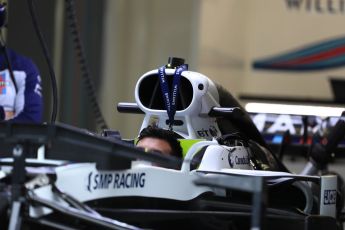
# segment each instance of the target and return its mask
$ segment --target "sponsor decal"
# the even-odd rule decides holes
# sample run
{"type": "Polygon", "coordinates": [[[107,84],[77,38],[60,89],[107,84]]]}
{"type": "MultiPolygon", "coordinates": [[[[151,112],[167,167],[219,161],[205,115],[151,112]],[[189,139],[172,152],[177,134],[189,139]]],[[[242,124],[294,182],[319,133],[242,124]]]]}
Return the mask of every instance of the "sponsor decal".
{"type": "Polygon", "coordinates": [[[6,87],[8,84],[8,82],[6,82],[6,74],[0,74],[0,93],[1,95],[6,94],[6,87]]]}
{"type": "MultiPolygon", "coordinates": [[[[288,130],[291,135],[297,135],[301,136],[304,132],[303,116],[293,115],[264,114],[263,113],[257,114],[252,113],[250,115],[254,123],[260,132],[266,134],[273,134],[282,133],[288,130]]],[[[325,120],[320,117],[310,116],[307,122],[307,131],[311,133],[316,133],[321,130],[325,130],[334,126],[339,118],[337,117],[331,117],[325,120]]]]}
{"type": "Polygon", "coordinates": [[[229,150],[228,159],[230,167],[233,168],[234,166],[234,161],[232,159],[232,153],[237,149],[233,148],[229,150]]]}
{"type": "Polygon", "coordinates": [[[214,137],[218,136],[218,131],[215,126],[210,126],[209,129],[205,129],[203,128],[200,130],[195,131],[197,132],[198,136],[203,138],[206,137],[214,137]]]}
{"type": "Polygon", "coordinates": [[[235,156],[235,163],[238,165],[247,165],[251,162],[249,162],[249,158],[248,156],[238,157],[240,156],[235,156]]]}
{"type": "MultiPolygon", "coordinates": [[[[328,133],[332,129],[339,119],[339,117],[330,117],[326,119],[320,117],[314,116],[310,116],[306,117],[297,115],[282,115],[274,114],[256,113],[251,113],[250,115],[254,123],[263,136],[267,142],[277,143],[281,143],[283,141],[287,141],[291,143],[299,144],[303,143],[308,144],[319,142],[326,139],[320,137],[328,133]]],[[[343,139],[339,145],[345,145],[345,139],[343,139]]]]}
{"type": "Polygon", "coordinates": [[[337,194],[336,190],[325,190],[324,193],[324,205],[329,205],[336,204],[336,200],[337,194]]]}
{"type": "Polygon", "coordinates": [[[34,92],[41,97],[42,97],[42,93],[41,80],[40,76],[37,76],[37,82],[35,86],[34,92]]]}
{"type": "Polygon", "coordinates": [[[157,116],[150,116],[148,124],[152,126],[158,126],[159,122],[159,117],[157,116]]]}
{"type": "Polygon", "coordinates": [[[197,134],[201,137],[210,137],[210,135],[209,130],[202,128],[201,130],[197,130],[197,134]]]}
{"type": "Polygon", "coordinates": [[[106,189],[119,189],[140,188],[144,188],[145,186],[146,173],[141,172],[133,173],[99,173],[90,172],[88,176],[88,180],[87,189],[90,193],[91,192],[95,190],[106,189]]]}
{"type": "Polygon", "coordinates": [[[235,165],[248,165],[250,164],[250,160],[248,155],[244,155],[242,154],[240,155],[236,154],[236,147],[229,150],[228,159],[229,164],[232,169],[234,166],[235,165]]]}
{"type": "Polygon", "coordinates": [[[280,71],[309,71],[333,68],[343,66],[345,65],[345,37],[339,37],[341,38],[330,39],[314,44],[308,45],[310,44],[303,45],[303,47],[286,52],[274,55],[271,57],[259,59],[254,61],[253,66],[254,69],[260,69],[280,71]]]}
{"type": "Polygon", "coordinates": [[[314,12],[320,14],[344,14],[345,12],[345,1],[343,0],[285,0],[286,6],[289,10],[295,10],[299,11],[303,10],[307,12],[314,12]]]}
{"type": "Polygon", "coordinates": [[[218,136],[218,131],[215,126],[210,126],[209,130],[210,134],[214,137],[218,136]]]}

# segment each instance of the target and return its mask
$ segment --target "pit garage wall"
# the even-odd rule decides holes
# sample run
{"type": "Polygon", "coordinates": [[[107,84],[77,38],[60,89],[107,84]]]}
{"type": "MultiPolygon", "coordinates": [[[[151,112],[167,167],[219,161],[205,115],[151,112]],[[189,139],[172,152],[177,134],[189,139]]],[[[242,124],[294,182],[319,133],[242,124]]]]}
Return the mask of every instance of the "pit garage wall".
{"type": "MultiPolygon", "coordinates": [[[[332,92],[328,81],[329,77],[345,78],[344,65],[334,68],[327,68],[322,70],[296,71],[253,69],[254,61],[261,61],[266,58],[274,57],[338,38],[345,38],[345,30],[343,24],[345,17],[345,0],[251,0],[203,0],[201,9],[199,70],[226,87],[236,96],[241,94],[261,96],[271,96],[318,99],[332,99],[332,92]]],[[[344,52],[340,51],[339,55],[344,57],[344,52]]],[[[312,51],[316,56],[318,52],[312,51]]]]}
{"type": "Polygon", "coordinates": [[[195,57],[198,61],[198,71],[204,74],[214,81],[222,85],[223,86],[236,96],[237,93],[242,91],[245,77],[247,45],[246,44],[246,27],[248,19],[248,1],[234,0],[206,0],[201,1],[199,42],[199,55],[195,57]]]}
{"type": "Polygon", "coordinates": [[[144,73],[157,68],[167,63],[169,56],[173,56],[185,58],[191,68],[195,69],[196,63],[195,59],[198,43],[198,29],[199,1],[172,0],[107,0],[105,13],[103,63],[103,81],[101,85],[99,99],[101,108],[109,127],[113,129],[119,130],[123,138],[133,138],[137,136],[143,119],[143,115],[123,114],[117,112],[116,107],[117,103],[122,102],[134,102],[134,91],[136,82],[144,73]]]}

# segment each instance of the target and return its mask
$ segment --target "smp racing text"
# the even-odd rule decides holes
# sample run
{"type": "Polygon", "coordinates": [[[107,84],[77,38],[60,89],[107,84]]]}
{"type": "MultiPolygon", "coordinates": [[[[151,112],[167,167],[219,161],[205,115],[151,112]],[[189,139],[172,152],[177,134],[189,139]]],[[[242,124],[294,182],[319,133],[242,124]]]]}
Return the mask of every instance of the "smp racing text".
{"type": "Polygon", "coordinates": [[[145,185],[145,178],[146,174],[141,172],[135,173],[97,173],[91,172],[88,176],[88,182],[87,189],[91,192],[92,190],[105,189],[118,189],[139,188],[143,188],[145,185]]]}

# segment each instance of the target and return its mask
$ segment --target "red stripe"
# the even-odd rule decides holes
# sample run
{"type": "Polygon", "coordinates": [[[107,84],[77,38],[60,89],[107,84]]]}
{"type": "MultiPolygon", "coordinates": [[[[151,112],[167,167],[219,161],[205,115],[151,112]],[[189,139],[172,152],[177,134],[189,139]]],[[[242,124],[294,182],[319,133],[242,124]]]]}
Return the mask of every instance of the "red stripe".
{"type": "Polygon", "coordinates": [[[272,64],[275,66],[281,66],[301,64],[309,64],[313,62],[320,61],[330,58],[338,56],[345,54],[345,46],[341,46],[331,50],[324,51],[324,52],[309,56],[289,61],[272,64]]]}

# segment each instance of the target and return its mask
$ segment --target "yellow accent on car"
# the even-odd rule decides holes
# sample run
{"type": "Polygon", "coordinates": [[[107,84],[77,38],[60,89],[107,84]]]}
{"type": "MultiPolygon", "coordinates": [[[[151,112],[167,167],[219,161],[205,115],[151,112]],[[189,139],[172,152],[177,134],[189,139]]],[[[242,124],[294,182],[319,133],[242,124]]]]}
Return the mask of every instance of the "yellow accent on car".
{"type": "Polygon", "coordinates": [[[205,139],[179,139],[181,147],[182,147],[183,153],[182,153],[184,158],[186,154],[187,153],[191,146],[198,142],[203,141],[205,141],[205,139]]]}

